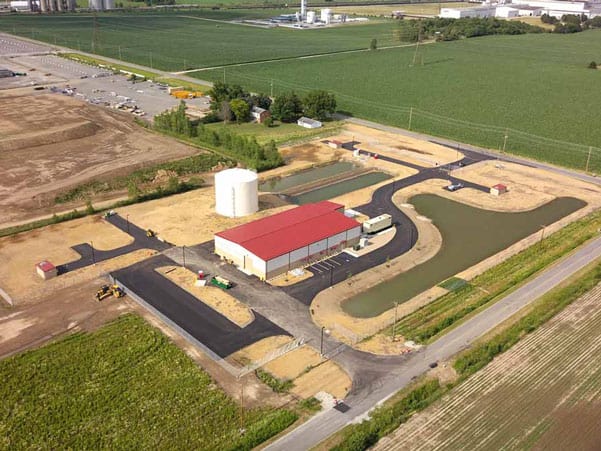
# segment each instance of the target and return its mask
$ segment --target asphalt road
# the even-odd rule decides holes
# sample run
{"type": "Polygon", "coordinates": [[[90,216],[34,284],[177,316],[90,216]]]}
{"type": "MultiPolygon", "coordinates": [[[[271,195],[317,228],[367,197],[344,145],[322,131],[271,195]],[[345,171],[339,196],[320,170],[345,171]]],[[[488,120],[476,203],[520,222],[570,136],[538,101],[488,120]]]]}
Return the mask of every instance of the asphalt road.
{"type": "Polygon", "coordinates": [[[566,258],[546,270],[534,279],[451,331],[430,345],[413,354],[401,365],[394,369],[370,391],[364,390],[348,397],[344,402],[351,407],[345,414],[333,409],[319,414],[267,447],[268,450],[300,451],[308,449],[316,445],[351,422],[361,421],[371,409],[410,383],[412,379],[428,371],[430,363],[448,359],[464,349],[487,332],[510,317],[518,311],[555,287],[588,264],[601,257],[601,238],[597,238],[566,258]]]}
{"type": "Polygon", "coordinates": [[[131,223],[117,214],[103,219],[134,238],[133,242],[125,246],[107,251],[103,251],[93,248],[93,236],[89,244],[85,243],[73,246],[72,249],[80,255],[80,259],[58,266],[59,275],[67,272],[86,267],[99,262],[120,256],[141,249],[151,249],[159,251],[164,251],[172,246],[155,238],[157,237],[146,237],[146,231],[131,223]]]}
{"type": "Polygon", "coordinates": [[[279,327],[257,312],[253,311],[254,319],[248,326],[241,328],[162,275],[155,271],[156,268],[173,265],[174,261],[163,255],[159,255],[131,266],[111,273],[112,277],[126,286],[142,299],[168,318],[220,357],[224,358],[237,351],[266,337],[278,335],[291,335],[286,331],[279,327]]]}

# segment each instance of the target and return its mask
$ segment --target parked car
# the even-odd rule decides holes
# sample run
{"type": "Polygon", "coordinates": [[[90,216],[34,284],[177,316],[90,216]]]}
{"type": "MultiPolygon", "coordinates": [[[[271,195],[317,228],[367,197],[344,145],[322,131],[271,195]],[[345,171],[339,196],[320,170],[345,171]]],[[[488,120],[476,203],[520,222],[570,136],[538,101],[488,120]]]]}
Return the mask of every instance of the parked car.
{"type": "Polygon", "coordinates": [[[448,191],[452,191],[450,192],[456,191],[464,187],[465,186],[461,183],[453,183],[455,184],[451,184],[446,187],[448,191]]]}

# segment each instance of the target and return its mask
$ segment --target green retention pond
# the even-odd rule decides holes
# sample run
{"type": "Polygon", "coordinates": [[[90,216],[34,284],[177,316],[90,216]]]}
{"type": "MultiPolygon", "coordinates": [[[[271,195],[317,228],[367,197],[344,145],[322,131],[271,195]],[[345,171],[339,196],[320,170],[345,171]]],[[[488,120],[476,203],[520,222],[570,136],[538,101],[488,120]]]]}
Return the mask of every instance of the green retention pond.
{"type": "MultiPolygon", "coordinates": [[[[415,195],[410,201],[419,213],[431,219],[442,235],[443,241],[441,249],[433,258],[344,302],[342,307],[345,312],[355,317],[367,318],[377,316],[392,307],[395,302],[406,302],[418,294],[438,284],[522,239],[541,230],[541,237],[543,227],[551,224],[586,205],[582,200],[568,197],[558,198],[529,212],[511,213],[503,213],[476,208],[432,194],[415,195]]],[[[405,233],[401,230],[397,233],[405,233]]]]}
{"type": "Polygon", "coordinates": [[[290,196],[290,200],[294,203],[299,205],[331,199],[344,194],[370,186],[390,178],[390,175],[382,172],[370,172],[361,175],[327,185],[323,187],[314,189],[295,196],[290,196]]]}
{"type": "Polygon", "coordinates": [[[356,169],[356,166],[350,162],[336,162],[334,163],[305,170],[299,172],[285,177],[271,179],[264,182],[259,185],[259,190],[265,192],[280,192],[306,184],[338,175],[356,169]]]}

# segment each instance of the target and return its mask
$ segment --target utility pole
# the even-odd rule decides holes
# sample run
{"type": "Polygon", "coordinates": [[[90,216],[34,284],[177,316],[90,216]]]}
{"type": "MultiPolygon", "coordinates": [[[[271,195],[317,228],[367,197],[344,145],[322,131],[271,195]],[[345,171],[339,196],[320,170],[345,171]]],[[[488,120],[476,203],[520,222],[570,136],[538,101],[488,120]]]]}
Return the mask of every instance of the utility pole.
{"type": "Polygon", "coordinates": [[[93,54],[96,50],[96,48],[98,37],[98,22],[97,15],[96,11],[94,11],[93,18],[93,25],[92,46],[92,50],[93,54]]]}
{"type": "Polygon", "coordinates": [[[270,97],[274,98],[273,97],[273,79],[271,79],[270,86],[270,97]]]}
{"type": "Polygon", "coordinates": [[[396,332],[397,314],[397,309],[399,302],[397,301],[394,302],[395,307],[394,312],[394,319],[392,333],[392,341],[394,342],[396,338],[396,332]]]}
{"type": "Polygon", "coordinates": [[[589,146],[589,150],[587,159],[586,164],[585,172],[588,173],[589,169],[589,165],[592,151],[592,146],[589,146]]]}
{"type": "Polygon", "coordinates": [[[409,66],[412,67],[418,62],[418,58],[419,56],[419,61],[422,66],[423,62],[421,58],[421,54],[419,54],[419,46],[421,38],[422,24],[421,19],[419,20],[418,29],[418,33],[415,50],[412,64],[409,66]]]}
{"type": "Polygon", "coordinates": [[[92,241],[90,241],[90,244],[92,252],[92,260],[94,265],[96,264],[95,259],[94,246],[92,241]]]}
{"type": "Polygon", "coordinates": [[[150,66],[152,70],[153,67],[153,62],[152,55],[152,51],[150,51],[150,66]]]}
{"type": "Polygon", "coordinates": [[[408,130],[411,130],[412,120],[413,107],[410,107],[409,118],[408,130]]]}
{"type": "Polygon", "coordinates": [[[324,332],[325,328],[326,327],[322,326],[321,331],[320,348],[320,355],[323,359],[324,351],[323,353],[324,332]]]}
{"type": "Polygon", "coordinates": [[[508,129],[506,129],[505,132],[503,146],[502,152],[505,153],[506,148],[506,144],[508,137],[508,129]]]}
{"type": "Polygon", "coordinates": [[[122,55],[121,46],[118,46],[118,49],[119,59],[122,60],[122,55]]]}
{"type": "Polygon", "coordinates": [[[183,245],[182,248],[183,263],[183,267],[186,268],[185,253],[185,245],[183,245]]]}
{"type": "Polygon", "coordinates": [[[224,66],[223,71],[223,82],[225,85],[226,81],[226,69],[224,66]]]}

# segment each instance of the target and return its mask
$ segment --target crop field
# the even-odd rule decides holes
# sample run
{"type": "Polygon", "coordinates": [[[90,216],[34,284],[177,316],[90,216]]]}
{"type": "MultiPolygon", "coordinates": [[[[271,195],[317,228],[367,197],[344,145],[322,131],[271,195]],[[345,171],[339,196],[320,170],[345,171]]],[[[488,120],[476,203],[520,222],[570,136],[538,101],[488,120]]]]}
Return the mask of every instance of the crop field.
{"type": "Polygon", "coordinates": [[[262,409],[244,410],[216,386],[209,376],[163,335],[136,316],[125,315],[94,333],[79,333],[39,349],[8,358],[0,362],[0,449],[220,449],[250,449],[286,427],[296,419],[296,414],[286,410],[262,409]],[[240,434],[240,428],[245,428],[245,434],[240,434]]]}
{"type": "Polygon", "coordinates": [[[594,89],[601,77],[601,71],[588,69],[587,65],[601,56],[601,29],[571,35],[539,34],[512,36],[492,36],[421,45],[417,52],[414,44],[398,48],[396,20],[315,30],[265,29],[225,22],[234,19],[273,15],[283,11],[269,10],[193,10],[157,13],[99,15],[95,44],[92,50],[93,18],[85,15],[37,16],[6,16],[0,23],[0,30],[128,61],[164,70],[202,69],[188,74],[203,80],[221,80],[242,85],[250,90],[277,93],[293,89],[301,93],[311,89],[325,89],[336,93],[339,110],[362,118],[484,146],[591,172],[601,172],[601,129],[597,126],[595,113],[601,103],[601,90],[594,89]],[[366,51],[372,38],[377,39],[379,51],[366,51]],[[335,54],[350,50],[362,50],[357,52],[335,54]]]}
{"type": "MultiPolygon", "coordinates": [[[[588,170],[601,172],[601,129],[596,126],[595,112],[601,103],[601,91],[588,88],[601,82],[601,72],[587,69],[586,65],[601,55],[601,29],[568,36],[547,34],[512,36],[493,36],[420,46],[417,60],[424,63],[412,66],[416,46],[281,62],[274,62],[227,69],[228,80],[242,84],[251,89],[267,91],[272,82],[276,93],[286,90],[301,92],[313,89],[326,89],[336,94],[340,109],[360,117],[407,128],[411,111],[411,129],[518,154],[584,170],[592,146],[588,170]]],[[[191,75],[210,80],[220,79],[222,71],[202,71],[191,75]]]]}
{"type": "Polygon", "coordinates": [[[601,325],[601,310],[599,306],[601,286],[597,286],[538,329],[453,390],[434,405],[414,417],[376,447],[377,450],[417,449],[597,449],[601,439],[601,430],[598,426],[601,420],[601,337],[598,332],[601,325]]]}
{"type": "Polygon", "coordinates": [[[258,61],[368,48],[373,37],[384,43],[392,43],[393,22],[359,25],[350,25],[343,27],[312,30],[268,29],[229,23],[225,20],[247,16],[276,15],[278,11],[268,10],[256,12],[203,12],[202,18],[196,11],[158,14],[123,14],[99,15],[97,20],[96,41],[92,46],[94,32],[93,17],[84,15],[42,16],[7,16],[0,23],[0,30],[51,43],[168,71],[180,71],[187,68],[204,68],[246,62],[258,61]]]}

